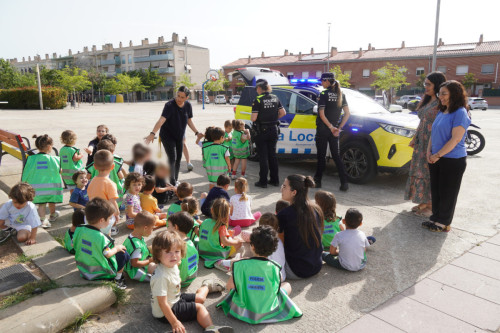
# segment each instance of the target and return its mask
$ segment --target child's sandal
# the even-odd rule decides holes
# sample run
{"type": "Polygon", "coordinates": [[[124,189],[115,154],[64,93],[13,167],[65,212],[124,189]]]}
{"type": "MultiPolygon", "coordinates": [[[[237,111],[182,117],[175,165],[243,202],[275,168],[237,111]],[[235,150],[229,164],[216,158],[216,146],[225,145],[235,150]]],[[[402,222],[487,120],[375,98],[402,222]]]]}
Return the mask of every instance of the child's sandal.
{"type": "Polygon", "coordinates": [[[206,286],[208,288],[209,292],[209,293],[220,292],[224,291],[225,289],[224,283],[221,280],[217,279],[207,279],[202,282],[202,286],[206,286]]]}
{"type": "Polygon", "coordinates": [[[431,232],[449,232],[451,229],[450,225],[442,227],[435,224],[434,224],[428,228],[431,232]]]}

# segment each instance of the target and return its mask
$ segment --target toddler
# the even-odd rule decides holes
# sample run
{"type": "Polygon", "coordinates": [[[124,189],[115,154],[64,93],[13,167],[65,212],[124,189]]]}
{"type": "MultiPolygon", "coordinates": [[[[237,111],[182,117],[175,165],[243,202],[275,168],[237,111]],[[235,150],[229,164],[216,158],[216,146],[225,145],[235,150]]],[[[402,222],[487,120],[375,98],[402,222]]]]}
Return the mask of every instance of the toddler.
{"type": "Polygon", "coordinates": [[[238,226],[243,227],[247,227],[251,225],[256,222],[260,218],[262,214],[258,211],[252,214],[251,209],[251,199],[246,193],[248,190],[248,183],[246,179],[241,177],[235,181],[235,194],[230,198],[231,214],[230,218],[229,225],[234,227],[238,226]]]}
{"type": "Polygon", "coordinates": [[[227,175],[220,175],[217,179],[217,185],[211,189],[205,199],[206,200],[201,200],[202,204],[201,206],[201,210],[204,215],[208,217],[212,217],[211,212],[211,208],[212,204],[215,200],[219,198],[223,198],[229,202],[230,198],[228,192],[227,192],[229,188],[231,180],[227,175]]]}
{"type": "Polygon", "coordinates": [[[232,178],[235,179],[237,170],[241,161],[241,176],[245,177],[246,170],[247,160],[250,154],[250,148],[249,143],[250,137],[250,133],[248,129],[245,129],[245,123],[241,120],[235,120],[235,127],[232,133],[232,138],[231,145],[234,156],[234,164],[232,172],[232,178]]]}
{"type": "Polygon", "coordinates": [[[199,240],[199,227],[202,222],[198,215],[198,200],[194,197],[187,197],[182,201],[181,206],[181,210],[188,213],[192,217],[193,221],[193,226],[191,230],[186,233],[188,238],[193,242],[195,246],[198,246],[199,240]]]}
{"type": "Polygon", "coordinates": [[[228,146],[223,145],[224,139],[224,130],[216,126],[211,132],[211,135],[213,142],[204,146],[202,149],[203,161],[203,165],[207,173],[210,189],[215,186],[215,184],[219,175],[227,175],[229,170],[231,169],[230,155],[228,146]]]}
{"type": "MultiPolygon", "coordinates": [[[[278,237],[278,242],[276,250],[272,254],[268,256],[268,259],[272,260],[279,264],[281,268],[285,267],[286,260],[285,255],[283,243],[278,237]]],[[[264,213],[261,217],[259,221],[259,226],[269,226],[277,232],[279,228],[279,223],[278,219],[276,215],[271,213],[264,213]]],[[[286,281],[286,270],[282,269],[280,272],[282,281],[286,281]]]]}
{"type": "Polygon", "coordinates": [[[69,202],[69,205],[73,207],[75,211],[78,209],[84,209],[89,200],[87,189],[88,180],[87,176],[87,172],[84,170],[78,170],[73,174],[72,179],[76,186],[75,190],[71,194],[69,202]]]}
{"type": "Polygon", "coordinates": [[[168,216],[169,216],[177,212],[181,211],[181,204],[183,199],[192,195],[193,193],[193,186],[189,183],[185,182],[181,182],[177,187],[177,196],[179,200],[171,204],[167,212],[168,216]]]}
{"type": "Polygon", "coordinates": [[[132,172],[127,175],[125,182],[125,187],[126,193],[124,197],[125,210],[126,218],[126,227],[132,230],[134,229],[134,219],[138,213],[142,211],[141,202],[139,195],[140,192],[144,183],[144,177],[140,174],[136,172],[132,172]]]}
{"type": "Polygon", "coordinates": [[[282,199],[281,199],[277,201],[275,207],[275,213],[276,215],[284,209],[290,206],[290,202],[282,199]]]}
{"type": "Polygon", "coordinates": [[[132,149],[132,161],[125,161],[129,166],[129,172],[136,172],[142,175],[144,174],[143,168],[145,163],[151,159],[151,149],[141,143],[136,143],[132,149]]]}
{"type": "Polygon", "coordinates": [[[70,189],[70,193],[72,193],[76,186],[75,182],[74,182],[72,177],[75,172],[84,168],[82,159],[83,155],[78,148],[74,147],[76,143],[77,137],[76,133],[70,130],[65,130],[67,131],[62,132],[60,139],[64,146],[60,149],[59,154],[61,161],[61,174],[64,184],[70,189]]]}
{"type": "Polygon", "coordinates": [[[167,164],[163,162],[161,162],[156,165],[155,172],[155,189],[153,195],[158,201],[159,208],[163,208],[163,206],[169,202],[173,197],[176,191],[176,187],[168,183],[166,179],[170,177],[170,170],[167,164]]]}
{"type": "Polygon", "coordinates": [[[146,175],[144,178],[144,185],[142,189],[142,193],[139,193],[140,200],[140,204],[143,210],[149,212],[155,216],[155,229],[166,226],[166,222],[167,214],[162,212],[157,203],[157,199],[152,196],[155,188],[155,181],[152,176],[146,175]]]}
{"type": "Polygon", "coordinates": [[[315,201],[318,206],[322,209],[324,216],[324,229],[322,237],[322,243],[325,250],[328,250],[333,239],[336,234],[341,231],[345,230],[345,228],[341,221],[342,221],[342,217],[336,215],[336,199],[333,193],[321,190],[315,193],[315,201]]]}
{"type": "Polygon", "coordinates": [[[75,254],[75,252],[73,244],[73,239],[74,233],[77,227],[78,227],[85,224],[85,214],[84,209],[79,208],[74,210],[72,217],[72,225],[66,232],[64,238],[64,248],[71,254],[75,254]]]}

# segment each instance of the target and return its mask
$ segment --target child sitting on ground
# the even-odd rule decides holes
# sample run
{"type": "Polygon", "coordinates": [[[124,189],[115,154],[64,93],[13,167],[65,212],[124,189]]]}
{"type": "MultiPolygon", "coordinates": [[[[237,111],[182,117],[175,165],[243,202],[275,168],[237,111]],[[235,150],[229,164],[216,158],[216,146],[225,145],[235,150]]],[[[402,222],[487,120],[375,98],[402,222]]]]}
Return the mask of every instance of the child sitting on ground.
{"type": "Polygon", "coordinates": [[[204,330],[204,332],[212,332],[229,333],[234,331],[229,327],[218,327],[213,325],[211,318],[207,310],[203,304],[206,298],[209,293],[220,292],[225,289],[221,281],[215,280],[205,280],[195,294],[181,293],[181,280],[178,265],[181,260],[185,255],[185,245],[178,233],[173,232],[166,230],[156,235],[152,245],[154,263],[158,263],[155,272],[150,281],[151,291],[151,304],[153,317],[158,320],[164,323],[170,323],[173,332],[186,332],[182,322],[197,320],[204,330]]]}
{"type": "Polygon", "coordinates": [[[183,199],[187,197],[192,196],[193,192],[193,186],[189,183],[185,182],[181,182],[177,187],[177,196],[179,200],[171,204],[168,209],[167,214],[169,216],[177,212],[181,211],[181,204],[183,199]]]}
{"type": "MultiPolygon", "coordinates": [[[[281,273],[281,280],[284,281],[286,280],[286,270],[284,269],[286,260],[283,243],[278,237],[278,244],[276,250],[272,254],[268,256],[268,259],[272,260],[279,264],[283,268],[280,273],[281,273]]],[[[279,221],[276,215],[272,213],[264,213],[261,217],[259,221],[259,226],[269,226],[278,232],[279,226],[279,221]]]]}
{"type": "Polygon", "coordinates": [[[229,147],[223,144],[224,140],[224,130],[218,127],[217,127],[212,130],[211,135],[213,140],[212,144],[205,145],[202,149],[203,161],[203,166],[206,170],[210,189],[214,187],[219,175],[227,175],[231,167],[229,147]]]}
{"type": "MultiPolygon", "coordinates": [[[[225,272],[229,272],[231,267],[231,261],[227,258],[234,256],[241,247],[244,241],[240,238],[232,238],[235,236],[233,230],[228,230],[229,216],[230,207],[227,200],[220,198],[215,200],[212,206],[212,218],[207,219],[201,224],[200,228],[199,255],[205,260],[204,264],[206,268],[211,268],[215,267],[225,272]]],[[[236,259],[239,260],[239,253],[236,259]]]]}
{"type": "Polygon", "coordinates": [[[35,189],[27,183],[22,182],[13,186],[9,192],[9,201],[8,201],[0,207],[0,244],[6,241],[11,236],[17,232],[17,242],[25,242],[28,246],[36,243],[37,228],[41,225],[40,218],[35,205],[32,202],[35,196],[35,189]]]}
{"type": "Polygon", "coordinates": [[[179,268],[181,280],[181,287],[184,288],[188,287],[197,276],[199,257],[198,250],[187,234],[193,231],[194,222],[192,218],[188,213],[183,211],[184,212],[177,212],[169,217],[169,230],[177,232],[184,241],[186,245],[186,252],[180,263],[179,268]]]}
{"type": "Polygon", "coordinates": [[[142,175],[144,174],[143,167],[145,163],[151,159],[151,148],[148,147],[141,143],[136,143],[132,148],[132,160],[124,162],[129,165],[129,172],[136,172],[142,175]]]}
{"type": "Polygon", "coordinates": [[[144,178],[144,185],[142,189],[142,193],[139,193],[140,200],[140,204],[143,210],[149,212],[155,216],[155,229],[166,226],[166,222],[167,214],[162,212],[157,203],[157,199],[152,196],[155,186],[155,181],[153,177],[147,174],[144,178]]]}
{"type": "Polygon", "coordinates": [[[88,182],[87,173],[85,169],[79,170],[74,173],[72,177],[73,182],[76,184],[76,187],[71,194],[69,202],[69,205],[73,207],[75,211],[78,209],[84,209],[89,200],[87,190],[87,186],[88,182]]]}
{"type": "Polygon", "coordinates": [[[342,217],[336,215],[336,199],[333,193],[321,190],[320,190],[315,193],[315,201],[318,206],[322,209],[324,216],[324,229],[322,237],[322,243],[325,250],[329,250],[331,242],[336,234],[341,231],[345,230],[345,228],[341,221],[342,221],[342,217]]]}
{"type": "Polygon", "coordinates": [[[140,192],[144,184],[144,177],[140,174],[136,172],[132,172],[127,175],[125,182],[125,187],[126,193],[124,197],[124,201],[126,218],[126,224],[127,228],[133,230],[134,228],[134,219],[138,213],[142,211],[141,201],[139,195],[140,192]]]}
{"type": "Polygon", "coordinates": [[[232,133],[232,138],[231,145],[234,156],[234,163],[232,173],[232,179],[235,179],[238,167],[241,161],[241,176],[245,177],[247,163],[247,159],[250,155],[250,148],[249,143],[250,137],[250,133],[248,129],[245,129],[245,123],[241,120],[236,120],[234,129],[232,133]]]}
{"type": "Polygon", "coordinates": [[[22,181],[31,185],[35,190],[35,196],[32,202],[38,205],[38,214],[42,223],[42,228],[47,228],[51,227],[51,222],[53,222],[59,217],[60,212],[56,210],[56,203],[63,203],[63,190],[64,186],[60,174],[60,161],[59,157],[50,155],[52,151],[53,143],[53,139],[46,134],[41,136],[34,135],[36,148],[40,151],[37,154],[28,156],[22,175],[22,181]],[[46,207],[47,203],[49,207],[50,215],[48,219],[46,217],[46,207]]]}
{"type": "Polygon", "coordinates": [[[289,206],[290,206],[290,202],[282,199],[281,199],[277,201],[275,207],[275,213],[276,215],[281,211],[289,206]]]}
{"type": "Polygon", "coordinates": [[[371,236],[367,238],[365,234],[356,228],[362,225],[363,216],[356,208],[351,208],[347,210],[343,221],[346,227],[346,230],[337,233],[332,240],[330,247],[330,252],[323,252],[322,257],[325,262],[329,265],[336,268],[352,271],[358,271],[362,269],[366,266],[367,259],[366,254],[366,248],[375,242],[375,238],[371,236]]]}
{"type": "Polygon", "coordinates": [[[134,222],[134,229],[124,242],[123,244],[130,255],[130,261],[125,266],[124,272],[126,272],[130,279],[149,282],[152,275],[156,267],[144,238],[150,236],[153,230],[155,223],[155,216],[148,212],[144,211],[135,215],[134,222]]]}
{"type": "Polygon", "coordinates": [[[181,208],[183,212],[187,212],[192,218],[194,223],[192,228],[188,233],[187,231],[187,236],[194,244],[197,248],[199,241],[199,227],[202,222],[198,215],[198,200],[194,197],[187,197],[182,201],[181,208]]]}
{"type": "Polygon", "coordinates": [[[66,232],[64,238],[64,247],[69,253],[74,255],[75,253],[74,247],[73,244],[73,239],[74,233],[77,227],[85,224],[85,214],[84,209],[79,208],[74,210],[72,217],[72,225],[66,232]]]}
{"type": "Polygon", "coordinates": [[[225,314],[251,324],[279,322],[302,316],[302,312],[294,302],[290,299],[291,287],[289,283],[281,281],[280,274],[281,266],[267,257],[277,250],[278,240],[276,231],[269,226],[259,226],[252,231],[250,238],[250,245],[256,257],[243,259],[233,263],[232,276],[227,283],[228,295],[216,306],[222,308],[225,314]]]}
{"type": "Polygon", "coordinates": [[[76,171],[84,169],[83,160],[82,162],[83,155],[78,148],[74,147],[76,143],[77,139],[76,133],[70,130],[66,130],[62,132],[60,139],[64,146],[60,149],[59,154],[61,162],[61,175],[64,183],[70,190],[70,194],[72,194],[76,184],[72,177],[76,171]]]}
{"type": "Polygon", "coordinates": [[[174,196],[176,191],[176,187],[168,183],[167,180],[170,176],[170,170],[167,164],[163,162],[161,162],[156,165],[155,174],[155,190],[153,193],[153,195],[158,201],[159,208],[163,208],[163,206],[167,204],[174,196]]]}
{"type": "MultiPolygon", "coordinates": [[[[73,242],[76,264],[81,276],[85,279],[92,280],[113,279],[117,287],[121,289],[126,289],[125,279],[122,275],[123,270],[130,257],[124,245],[114,245],[114,241],[107,235],[100,231],[110,225],[110,220],[116,212],[116,208],[108,201],[99,197],[96,197],[89,201],[85,209],[85,216],[88,224],[76,228],[73,238],[73,242]]],[[[100,152],[97,152],[94,159],[97,165],[97,159],[100,152]]]]}
{"type": "Polygon", "coordinates": [[[243,227],[247,227],[251,225],[256,222],[260,218],[262,214],[258,211],[252,214],[251,207],[251,198],[245,193],[248,192],[248,183],[246,179],[241,177],[236,180],[234,189],[236,194],[230,198],[231,214],[230,218],[229,225],[234,227],[238,226],[243,227]]]}
{"type": "Polygon", "coordinates": [[[208,217],[212,217],[211,212],[211,208],[212,204],[215,200],[219,198],[223,198],[229,202],[230,198],[228,192],[229,187],[231,182],[230,178],[226,175],[220,175],[217,179],[217,185],[210,190],[205,200],[202,200],[201,210],[204,215],[208,217]]]}

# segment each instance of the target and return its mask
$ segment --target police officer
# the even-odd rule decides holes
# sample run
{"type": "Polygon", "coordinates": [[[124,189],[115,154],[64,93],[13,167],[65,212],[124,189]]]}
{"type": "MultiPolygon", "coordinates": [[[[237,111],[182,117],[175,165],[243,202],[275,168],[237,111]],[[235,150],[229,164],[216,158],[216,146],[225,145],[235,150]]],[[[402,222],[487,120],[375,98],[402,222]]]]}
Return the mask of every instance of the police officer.
{"type": "Polygon", "coordinates": [[[270,172],[270,177],[269,184],[275,186],[279,186],[278,163],[276,153],[276,148],[279,132],[279,124],[278,119],[285,116],[286,112],[277,96],[271,94],[272,89],[264,78],[256,81],[256,90],[258,95],[252,105],[252,110],[251,119],[253,122],[253,127],[256,133],[255,141],[259,156],[260,167],[259,176],[259,181],[255,183],[256,187],[267,188],[268,181],[267,177],[270,172]]]}
{"type": "Polygon", "coordinates": [[[316,138],[317,156],[318,161],[316,173],[314,177],[316,188],[320,188],[322,177],[326,164],[326,156],[327,146],[329,145],[332,156],[338,171],[341,183],[340,191],[348,191],[348,183],[346,171],[340,157],[339,146],[339,136],[340,132],[350,116],[348,105],[345,96],[341,91],[338,81],[336,81],[333,73],[328,72],[321,75],[322,86],[327,90],[321,92],[318,105],[319,110],[316,122],[317,128],[316,138]],[[344,117],[340,115],[344,109],[344,117]]]}

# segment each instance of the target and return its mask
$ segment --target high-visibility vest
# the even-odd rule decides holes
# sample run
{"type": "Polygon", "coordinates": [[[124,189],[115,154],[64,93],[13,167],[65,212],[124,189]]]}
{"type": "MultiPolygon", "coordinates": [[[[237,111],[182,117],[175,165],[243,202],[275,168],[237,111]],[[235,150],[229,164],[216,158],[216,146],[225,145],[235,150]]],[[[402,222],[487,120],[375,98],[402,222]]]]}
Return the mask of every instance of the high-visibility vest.
{"type": "Polygon", "coordinates": [[[228,166],[225,159],[225,155],[228,149],[225,145],[213,143],[202,148],[204,161],[204,166],[206,170],[208,177],[209,182],[217,182],[217,178],[221,175],[228,173],[228,166]]]}
{"type": "Polygon", "coordinates": [[[176,202],[171,204],[168,209],[167,212],[167,217],[173,215],[173,214],[181,211],[181,205],[182,201],[178,201],[176,202]]]}
{"type": "Polygon", "coordinates": [[[283,321],[302,316],[302,312],[294,302],[289,297],[284,290],[280,288],[281,280],[280,272],[281,268],[280,265],[273,261],[262,257],[255,257],[233,262],[233,278],[235,287],[229,293],[217,306],[222,308],[225,314],[241,320],[251,324],[267,323],[271,323],[283,321]]]}
{"type": "Polygon", "coordinates": [[[61,203],[63,200],[63,192],[64,186],[60,174],[60,161],[59,157],[50,155],[45,153],[39,153],[35,155],[28,156],[27,161],[22,174],[22,181],[30,184],[35,190],[36,195],[33,201],[34,204],[43,203],[61,203]]]}
{"type": "Polygon", "coordinates": [[[75,258],[77,267],[80,271],[80,275],[87,280],[110,279],[116,276],[118,266],[115,256],[108,258],[104,256],[103,252],[106,247],[113,248],[114,246],[114,241],[108,236],[104,234],[98,229],[90,225],[84,225],[76,228],[73,238],[73,244],[75,251],[75,258]]]}
{"type": "Polygon", "coordinates": [[[229,133],[225,132],[224,137],[224,141],[227,146],[228,144],[230,156],[230,159],[233,159],[234,158],[233,154],[231,141],[227,141],[225,140],[229,137],[229,133]]]}
{"type": "Polygon", "coordinates": [[[340,222],[342,218],[343,217],[337,216],[335,220],[331,220],[329,221],[325,220],[324,223],[324,230],[322,236],[322,244],[325,249],[329,249],[332,241],[335,235],[336,234],[341,231],[340,228],[340,222]]]}
{"type": "Polygon", "coordinates": [[[204,220],[200,227],[200,238],[198,246],[199,250],[199,256],[205,260],[204,266],[208,268],[212,268],[217,261],[221,259],[226,259],[229,255],[231,246],[221,246],[219,234],[218,230],[213,230],[214,226],[216,225],[216,221],[211,218],[204,220]]]}
{"type": "MultiPolygon", "coordinates": [[[[75,251],[73,245],[73,236],[70,234],[69,229],[68,229],[65,234],[64,239],[64,248],[71,254],[75,254],[75,251]]],[[[73,234],[74,236],[74,233],[73,234]]]]}
{"type": "Polygon", "coordinates": [[[249,157],[250,153],[249,145],[249,141],[248,140],[243,143],[241,142],[241,138],[244,133],[243,131],[238,131],[234,130],[233,133],[232,139],[231,143],[233,152],[235,158],[240,159],[245,159],[249,157]]]}
{"type": "Polygon", "coordinates": [[[66,185],[76,185],[72,178],[73,174],[77,171],[83,169],[83,163],[82,159],[76,162],[73,161],[73,156],[79,153],[79,149],[69,146],[65,146],[60,149],[59,154],[61,162],[61,175],[63,180],[66,185]]]}
{"type": "Polygon", "coordinates": [[[198,251],[192,241],[188,238],[185,239],[186,247],[186,253],[185,257],[181,260],[181,264],[179,266],[180,275],[181,279],[181,287],[183,288],[188,287],[197,276],[199,257],[198,251]]]}
{"type": "MultiPolygon", "coordinates": [[[[126,248],[127,252],[131,255],[136,249],[140,249],[141,253],[140,261],[146,260],[151,255],[148,248],[146,243],[142,237],[140,239],[129,235],[123,244],[126,248]]],[[[130,260],[125,266],[124,270],[128,274],[129,278],[140,281],[150,281],[150,276],[147,274],[148,266],[140,268],[132,266],[130,260]]]]}
{"type": "MultiPolygon", "coordinates": [[[[123,160],[122,158],[115,155],[114,156],[114,167],[112,171],[110,172],[109,177],[116,185],[119,198],[117,201],[118,205],[120,206],[122,199],[124,195],[124,180],[119,178],[118,173],[121,169],[123,164],[123,160]]],[[[94,167],[94,163],[92,162],[93,163],[89,164],[86,168],[89,173],[90,173],[92,179],[96,176],[97,176],[98,172],[94,167]]]]}
{"type": "Polygon", "coordinates": [[[191,230],[187,235],[187,239],[188,238],[192,241],[196,248],[198,247],[199,239],[198,235],[196,235],[195,230],[196,227],[199,227],[199,224],[195,218],[193,218],[194,222],[193,228],[191,230]]]}

